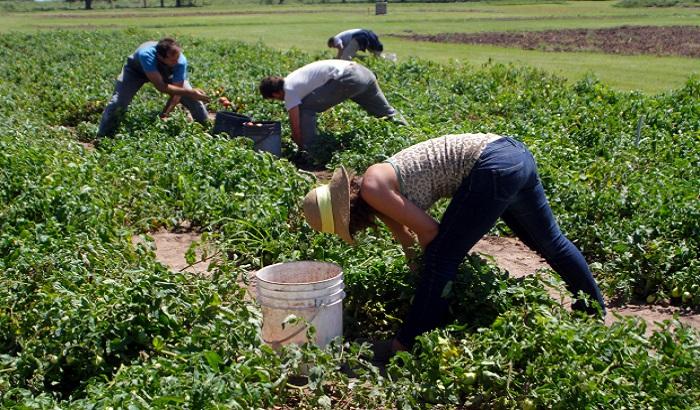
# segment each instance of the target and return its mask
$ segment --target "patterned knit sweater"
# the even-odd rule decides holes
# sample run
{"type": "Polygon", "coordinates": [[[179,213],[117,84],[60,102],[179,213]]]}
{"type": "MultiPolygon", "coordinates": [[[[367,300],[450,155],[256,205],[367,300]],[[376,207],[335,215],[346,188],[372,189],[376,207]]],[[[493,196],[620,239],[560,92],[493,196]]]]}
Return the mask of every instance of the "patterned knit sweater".
{"type": "Polygon", "coordinates": [[[391,164],[396,172],[401,192],[405,197],[422,209],[427,210],[439,199],[452,197],[479,158],[486,145],[503,137],[498,134],[470,134],[447,135],[422,142],[402,150],[385,161],[391,164]]]}

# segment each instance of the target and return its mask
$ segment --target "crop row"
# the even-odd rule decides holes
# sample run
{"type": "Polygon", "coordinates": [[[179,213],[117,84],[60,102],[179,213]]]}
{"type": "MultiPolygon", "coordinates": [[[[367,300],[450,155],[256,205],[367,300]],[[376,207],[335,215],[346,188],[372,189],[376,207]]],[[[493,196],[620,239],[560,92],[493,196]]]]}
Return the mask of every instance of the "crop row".
{"type": "MultiPolygon", "coordinates": [[[[260,311],[245,297],[248,272],[278,261],[308,259],[333,261],[344,266],[347,282],[346,337],[380,337],[392,333],[410,301],[414,277],[385,230],[365,232],[361,247],[347,248],[336,238],[313,233],[300,217],[299,200],[314,182],[287,160],[253,152],[245,142],[210,135],[200,125],[188,123],[181,112],[165,123],[154,119],[164,99],[147,86],[136,98],[117,138],[88,151],[77,140],[90,140],[125,56],[151,33],[137,31],[126,33],[55,32],[50,34],[0,36],[0,166],[0,402],[4,407],[83,408],[263,408],[286,403],[299,407],[424,407],[426,403],[486,407],[544,406],[605,407],[688,407],[700,401],[698,335],[674,322],[648,337],[643,324],[627,319],[609,327],[586,317],[573,316],[544,290],[558,283],[536,277],[516,281],[475,255],[468,259],[451,294],[455,326],[423,336],[413,354],[401,354],[383,376],[359,356],[358,345],[336,345],[327,353],[310,346],[290,347],[277,355],[259,341],[260,311]],[[220,252],[206,278],[171,272],[154,260],[147,232],[186,224],[201,230],[220,252]],[[311,361],[308,396],[286,385],[290,377],[311,361]],[[358,365],[358,379],[352,383],[337,368],[345,361],[358,365]]],[[[358,170],[416,141],[448,133],[487,131],[516,135],[533,149],[548,196],[565,232],[584,250],[609,297],[625,299],[653,295],[666,300],[676,287],[693,295],[687,302],[698,306],[700,218],[697,183],[700,178],[700,81],[691,78],[684,88],[659,96],[614,92],[591,79],[571,85],[537,71],[501,66],[440,65],[412,60],[396,64],[374,59],[366,62],[377,74],[389,100],[410,119],[411,127],[402,127],[368,118],[354,106],[343,106],[323,115],[320,125],[329,147],[319,162],[332,166],[341,162],[358,170]]],[[[192,68],[191,81],[214,96],[227,95],[241,111],[260,119],[282,119],[282,107],[258,98],[256,82],[265,75],[285,73],[316,58],[293,50],[280,54],[264,47],[186,38],[182,40],[192,68]]],[[[292,142],[285,135],[284,158],[296,158],[292,142]]]]}

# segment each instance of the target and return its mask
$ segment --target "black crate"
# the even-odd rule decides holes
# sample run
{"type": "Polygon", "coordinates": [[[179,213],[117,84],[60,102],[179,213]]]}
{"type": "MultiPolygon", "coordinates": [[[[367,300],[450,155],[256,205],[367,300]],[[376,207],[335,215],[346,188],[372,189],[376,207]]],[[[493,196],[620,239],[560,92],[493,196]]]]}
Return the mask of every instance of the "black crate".
{"type": "Polygon", "coordinates": [[[277,156],[281,156],[281,123],[276,121],[253,121],[252,117],[228,111],[220,111],[216,114],[213,134],[227,133],[231,138],[238,137],[245,137],[254,141],[254,149],[261,151],[265,151],[270,152],[277,156]]]}
{"type": "Polygon", "coordinates": [[[228,111],[220,111],[216,113],[215,121],[213,130],[213,134],[218,134],[224,132],[230,134],[230,130],[237,125],[241,125],[247,122],[251,122],[252,118],[248,116],[228,111]]]}
{"type": "Polygon", "coordinates": [[[281,156],[281,123],[277,121],[256,121],[251,125],[245,125],[243,124],[235,125],[230,129],[229,134],[233,137],[245,137],[253,140],[254,144],[254,149],[261,151],[267,151],[277,156],[281,156]]]}

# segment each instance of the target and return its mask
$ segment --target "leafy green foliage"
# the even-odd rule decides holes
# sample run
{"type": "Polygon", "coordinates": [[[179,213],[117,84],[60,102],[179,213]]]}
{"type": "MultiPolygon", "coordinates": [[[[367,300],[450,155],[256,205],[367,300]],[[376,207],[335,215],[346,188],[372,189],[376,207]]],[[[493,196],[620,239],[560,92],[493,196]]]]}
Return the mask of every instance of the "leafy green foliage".
{"type": "MultiPolygon", "coordinates": [[[[148,85],[137,95],[115,139],[102,141],[95,151],[77,142],[93,140],[100,114],[124,57],[151,34],[136,31],[125,33],[56,32],[46,35],[0,35],[0,117],[4,120],[0,130],[0,403],[6,408],[104,408],[267,408],[278,405],[300,408],[386,407],[421,408],[431,405],[505,407],[689,407],[700,400],[698,334],[674,322],[648,337],[642,324],[627,319],[609,327],[590,319],[571,315],[544,290],[555,285],[538,277],[516,280],[472,254],[449,289],[453,327],[423,335],[414,352],[398,355],[384,376],[366,361],[367,347],[339,342],[323,352],[310,344],[274,352],[260,342],[260,312],[247,295],[249,272],[274,262],[309,259],[337,262],[346,274],[345,337],[379,338],[393,335],[410,303],[416,276],[385,229],[361,233],[358,247],[347,247],[337,238],[316,233],[304,224],[298,202],[315,181],[288,161],[252,151],[247,142],[214,136],[179,112],[165,122],[155,119],[164,99],[148,85]],[[154,259],[148,232],[187,226],[200,231],[220,252],[206,277],[170,272],[154,259]],[[292,387],[287,383],[302,370],[309,375],[306,387],[292,387]],[[357,377],[351,381],[338,368],[350,364],[357,377]]],[[[625,299],[653,295],[694,306],[700,305],[700,209],[697,199],[700,176],[700,82],[692,77],[682,89],[658,96],[614,92],[591,78],[571,85],[537,71],[501,66],[469,67],[412,60],[399,64],[368,60],[389,100],[411,121],[407,128],[369,117],[355,105],[344,104],[321,116],[320,129],[329,144],[316,166],[345,164],[359,171],[416,142],[446,133],[487,132],[516,135],[533,149],[551,204],[565,232],[586,253],[609,297],[625,299]]],[[[294,50],[279,54],[261,46],[183,38],[184,49],[192,66],[191,81],[214,97],[226,95],[239,111],[261,119],[284,120],[283,107],[258,97],[257,82],[265,75],[286,73],[315,58],[294,50]]],[[[284,158],[299,156],[284,127],[284,158]]]]}
{"type": "Polygon", "coordinates": [[[698,360],[698,350],[677,348],[692,339],[697,343],[697,335],[686,327],[671,331],[671,322],[650,338],[644,337],[645,327],[644,322],[624,321],[608,326],[582,318],[574,320],[556,304],[542,303],[547,297],[537,280],[527,279],[524,283],[503,290],[512,306],[494,321],[489,328],[483,328],[478,332],[455,338],[437,331],[420,337],[420,355],[416,358],[402,353],[394,359],[388,375],[397,383],[390,389],[395,401],[419,408],[423,402],[458,404],[462,403],[481,408],[524,408],[530,403],[542,408],[617,407],[641,408],[661,406],[692,407],[699,397],[697,389],[690,387],[691,379],[698,376],[697,370],[687,364],[698,360]],[[428,381],[416,385],[415,380],[428,381]]]}

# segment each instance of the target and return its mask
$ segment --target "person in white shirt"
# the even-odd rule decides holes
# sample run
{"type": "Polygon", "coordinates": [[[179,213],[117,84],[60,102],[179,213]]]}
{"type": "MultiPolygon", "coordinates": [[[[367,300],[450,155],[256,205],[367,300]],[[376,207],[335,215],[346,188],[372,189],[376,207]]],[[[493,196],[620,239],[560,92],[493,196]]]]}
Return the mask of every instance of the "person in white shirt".
{"type": "Polygon", "coordinates": [[[370,30],[364,29],[350,29],[342,32],[328,39],[327,44],[329,48],[338,48],[336,59],[351,60],[355,56],[358,51],[367,51],[378,57],[383,53],[383,46],[375,33],[370,30]]]}
{"type": "Polygon", "coordinates": [[[348,99],[354,101],[370,114],[376,117],[385,117],[406,126],[405,119],[388,102],[378,85],[375,75],[367,68],[357,63],[343,60],[321,60],[306,65],[294,71],[285,77],[273,76],[264,78],[258,88],[264,98],[284,101],[288,113],[293,139],[300,148],[307,150],[317,143],[318,136],[316,128],[318,114],[348,99]]]}

